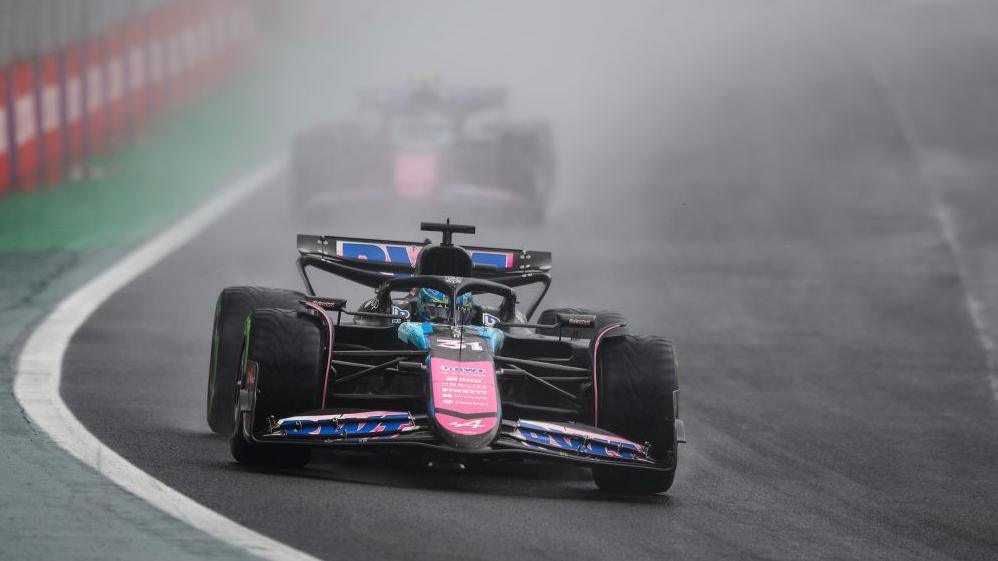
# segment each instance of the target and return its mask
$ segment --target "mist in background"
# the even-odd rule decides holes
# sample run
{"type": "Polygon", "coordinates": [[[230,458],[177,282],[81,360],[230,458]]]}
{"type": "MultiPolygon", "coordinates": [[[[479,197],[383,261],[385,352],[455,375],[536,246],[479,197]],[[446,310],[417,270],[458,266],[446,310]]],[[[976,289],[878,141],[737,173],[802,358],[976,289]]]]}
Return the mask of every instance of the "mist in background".
{"type": "MultiPolygon", "coordinates": [[[[288,150],[293,137],[324,123],[371,117],[360,110],[359,91],[408,85],[414,75],[433,75],[443,86],[499,86],[509,89],[508,118],[549,121],[555,133],[558,178],[548,223],[535,228],[480,228],[478,243],[541,249],[585,247],[602,258],[605,268],[592,272],[587,259],[556,253],[563,291],[582,297],[589,282],[613,282],[615,268],[640,268],[649,253],[681,263],[686,252],[742,241],[752,263],[767,262],[771,243],[812,236],[834,246],[842,228],[873,219],[887,227],[906,210],[943,208],[977,225],[995,198],[974,187],[995,178],[991,156],[998,147],[998,128],[989,116],[998,114],[998,78],[994,67],[996,10],[985,2],[658,2],[230,2],[8,2],[1,8],[6,77],[19,65],[44,75],[45,55],[96,40],[101,57],[113,54],[112,35],[128,38],[127,23],[140,18],[146,36],[146,88],[141,105],[126,104],[117,129],[105,127],[99,151],[85,134],[77,150],[64,147],[55,181],[42,161],[30,187],[11,180],[0,197],[0,245],[13,250],[97,249],[146,235],[180,216],[256,163],[288,150]],[[214,54],[225,43],[239,46],[227,59],[213,55],[190,87],[186,70],[206,47],[214,54]],[[153,75],[172,77],[164,88],[151,88],[153,75]]],[[[439,220],[445,216],[413,216],[408,202],[387,196],[375,206],[355,209],[349,222],[332,213],[326,220],[309,220],[286,199],[273,204],[287,237],[297,231],[411,239],[420,219],[439,220]]],[[[647,295],[627,291],[620,306],[638,308],[647,295]]],[[[482,223],[479,210],[450,216],[455,220],[482,223]]],[[[106,97],[110,70],[97,88],[106,97]]]]}
{"type": "MultiPolygon", "coordinates": [[[[664,215],[698,201],[670,197],[670,185],[694,182],[724,183],[734,202],[754,197],[747,183],[768,181],[810,156],[824,173],[836,173],[835,164],[877,158],[892,145],[891,134],[905,134],[909,141],[951,143],[961,136],[995,143],[994,127],[972,116],[991,109],[993,95],[954,85],[968,76],[990,73],[959,56],[962,49],[992,47],[988,32],[995,12],[980,2],[939,3],[920,1],[880,3],[766,2],[505,2],[468,4],[457,2],[373,3],[298,1],[238,3],[249,7],[255,25],[251,66],[217,86],[214,94],[244,105],[243,118],[260,126],[240,140],[276,151],[294,133],[324,121],[356,118],[359,90],[404,84],[415,74],[433,74],[445,85],[496,85],[509,88],[512,117],[549,120],[556,130],[559,168],[556,210],[579,210],[581,200],[595,197],[612,206],[622,192],[651,198],[664,215]],[[727,168],[755,179],[731,182],[727,168]],[[955,103],[980,110],[945,111],[955,103]],[[889,133],[877,123],[894,119],[889,133]]],[[[157,10],[172,11],[168,17],[198,17],[191,2],[103,2],[5,2],[1,8],[0,59],[12,64],[98,36],[125,22],[157,10]]],[[[185,167],[207,166],[219,147],[207,142],[194,154],[162,152],[161,158],[185,167]]],[[[700,216],[723,226],[724,216],[700,216]]]]}

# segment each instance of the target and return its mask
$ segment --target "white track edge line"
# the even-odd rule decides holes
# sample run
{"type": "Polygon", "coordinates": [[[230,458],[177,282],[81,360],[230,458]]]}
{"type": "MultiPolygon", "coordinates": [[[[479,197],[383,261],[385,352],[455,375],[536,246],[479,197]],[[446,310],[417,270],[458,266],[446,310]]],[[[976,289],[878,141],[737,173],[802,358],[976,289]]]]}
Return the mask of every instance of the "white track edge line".
{"type": "Polygon", "coordinates": [[[983,306],[971,292],[963,256],[964,250],[957,233],[957,221],[939,199],[935,192],[931,193],[933,213],[940,226],[945,240],[953,257],[958,277],[964,292],[965,305],[978,338],[978,342],[984,351],[989,384],[994,400],[998,403],[998,366],[995,362],[996,347],[995,343],[991,338],[981,311],[983,306]]]}
{"type": "Polygon", "coordinates": [[[958,236],[958,220],[953,217],[940,197],[936,183],[924,168],[923,155],[919,153],[919,146],[916,141],[917,136],[905,114],[898,110],[888,95],[887,91],[876,74],[871,72],[871,77],[889,105],[905,143],[912,152],[924,192],[929,199],[930,211],[940,229],[942,237],[952,258],[956,273],[963,292],[964,303],[984,355],[987,380],[994,401],[998,403],[998,361],[995,357],[998,347],[990,335],[981,311],[983,307],[971,291],[971,287],[963,256],[965,252],[958,236]]]}
{"type": "Polygon", "coordinates": [[[254,531],[198,503],[133,465],[99,440],[79,421],[61,398],[60,391],[63,359],[72,337],[97,308],[113,294],[192,239],[250,195],[275,178],[285,167],[288,158],[284,155],[266,162],[241,178],[203,205],[129,254],[62,300],[30,335],[18,357],[14,383],[14,395],[32,423],[47,434],[62,448],[119,486],[169,515],[232,546],[256,556],[273,561],[294,560],[319,561],[314,557],[254,531]]]}

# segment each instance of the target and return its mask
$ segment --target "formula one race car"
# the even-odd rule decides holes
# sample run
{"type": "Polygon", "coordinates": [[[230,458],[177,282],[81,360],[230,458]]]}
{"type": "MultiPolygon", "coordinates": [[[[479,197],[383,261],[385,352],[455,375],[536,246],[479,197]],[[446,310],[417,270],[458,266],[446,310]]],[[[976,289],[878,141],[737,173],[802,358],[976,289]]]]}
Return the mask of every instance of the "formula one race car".
{"type": "Polygon", "coordinates": [[[422,230],[443,232],[440,245],[324,236],[298,235],[298,266],[307,292],[249,287],[227,287],[219,296],[215,314],[208,393],[208,422],[215,432],[230,434],[231,453],[237,461],[250,465],[299,466],[309,461],[311,448],[390,450],[410,453],[430,465],[464,466],[514,459],[565,461],[591,466],[596,484],[602,489],[629,493],[660,493],[671,487],[677,463],[677,443],[685,441],[683,424],[678,418],[677,364],[673,346],[667,338],[631,335],[622,314],[565,308],[544,310],[535,324],[528,322],[550,285],[551,253],[454,245],[452,235],[475,233],[475,227],[448,223],[423,223],[422,230]],[[350,311],[343,299],[316,297],[307,271],[313,267],[375,289],[374,297],[350,311]],[[537,283],[540,295],[521,312],[514,288],[537,283]]]}
{"type": "Polygon", "coordinates": [[[506,214],[534,222],[542,221],[554,188],[555,158],[551,127],[546,123],[509,122],[502,118],[507,93],[502,88],[443,88],[433,81],[423,80],[408,87],[361,94],[361,108],[370,110],[355,122],[329,122],[299,134],[293,143],[291,169],[296,209],[323,208],[323,201],[341,203],[345,198],[378,201],[389,195],[414,203],[431,200],[438,211],[442,202],[461,209],[480,209],[493,214],[498,210],[509,210],[506,214]]]}

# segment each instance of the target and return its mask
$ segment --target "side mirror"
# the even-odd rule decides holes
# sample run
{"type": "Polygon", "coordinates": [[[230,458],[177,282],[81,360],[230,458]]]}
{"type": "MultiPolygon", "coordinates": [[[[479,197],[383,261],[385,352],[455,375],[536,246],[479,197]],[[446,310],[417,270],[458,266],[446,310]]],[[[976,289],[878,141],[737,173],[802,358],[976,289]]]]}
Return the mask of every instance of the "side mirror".
{"type": "Polygon", "coordinates": [[[590,314],[581,314],[559,313],[556,316],[556,323],[558,327],[565,328],[579,328],[588,329],[595,328],[596,322],[596,315],[590,314]]]}

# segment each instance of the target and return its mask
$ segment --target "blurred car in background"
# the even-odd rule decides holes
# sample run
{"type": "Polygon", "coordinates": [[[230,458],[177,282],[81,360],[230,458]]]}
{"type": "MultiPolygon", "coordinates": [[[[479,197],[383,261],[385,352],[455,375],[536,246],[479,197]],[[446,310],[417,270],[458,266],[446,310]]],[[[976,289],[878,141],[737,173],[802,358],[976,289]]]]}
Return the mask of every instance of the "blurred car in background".
{"type": "Polygon", "coordinates": [[[549,122],[516,122],[505,119],[507,91],[499,87],[448,88],[431,79],[422,79],[400,88],[366,92],[360,95],[361,115],[353,122],[327,122],[297,135],[292,148],[293,203],[300,209],[321,209],[338,202],[364,197],[384,201],[386,196],[414,206],[423,200],[437,210],[452,208],[488,212],[503,211],[526,222],[542,222],[555,185],[555,149],[549,122]]]}

